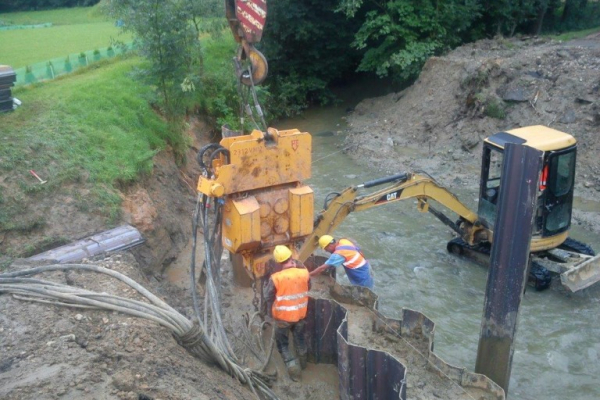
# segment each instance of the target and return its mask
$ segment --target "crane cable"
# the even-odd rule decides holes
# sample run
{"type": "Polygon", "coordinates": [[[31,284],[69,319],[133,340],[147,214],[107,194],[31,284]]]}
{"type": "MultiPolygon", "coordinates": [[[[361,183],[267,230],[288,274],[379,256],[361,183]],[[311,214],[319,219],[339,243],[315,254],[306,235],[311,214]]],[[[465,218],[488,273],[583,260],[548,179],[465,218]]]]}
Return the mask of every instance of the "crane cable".
{"type": "Polygon", "coordinates": [[[266,133],[268,127],[264,117],[264,112],[259,102],[255,84],[253,80],[251,66],[248,62],[247,70],[243,72],[244,76],[247,76],[251,84],[248,86],[242,83],[242,76],[240,75],[237,85],[238,94],[240,98],[240,117],[241,129],[243,130],[245,121],[244,114],[248,115],[254,125],[255,128],[266,133]],[[255,110],[260,120],[260,125],[256,120],[254,116],[255,112],[252,110],[255,110]],[[252,96],[253,106],[250,105],[249,100],[252,96]]]}
{"type": "MultiPolygon", "coordinates": [[[[192,253],[190,269],[190,281],[195,313],[198,320],[202,317],[205,325],[210,329],[210,336],[218,345],[219,349],[233,361],[239,363],[227,336],[221,317],[220,291],[221,283],[221,259],[223,250],[222,237],[223,199],[210,197],[200,192],[197,198],[196,207],[192,222],[192,253]],[[201,270],[206,276],[204,306],[204,313],[200,313],[198,294],[196,289],[195,262],[198,228],[202,229],[204,240],[205,258],[201,270]]],[[[202,169],[202,176],[208,179],[214,178],[213,162],[218,156],[226,165],[229,161],[229,151],[220,145],[213,143],[201,148],[197,156],[198,162],[202,169]]],[[[271,335],[268,352],[262,359],[253,351],[262,364],[259,370],[261,379],[272,378],[263,373],[269,362],[273,351],[274,343],[273,335],[271,335]]],[[[265,353],[262,343],[264,342],[263,334],[265,323],[260,326],[258,338],[259,348],[265,353]]],[[[246,330],[249,332],[256,314],[246,320],[247,324],[246,330]]],[[[268,392],[268,398],[277,399],[274,393],[268,392]]],[[[264,388],[260,387],[263,392],[264,388]]]]}

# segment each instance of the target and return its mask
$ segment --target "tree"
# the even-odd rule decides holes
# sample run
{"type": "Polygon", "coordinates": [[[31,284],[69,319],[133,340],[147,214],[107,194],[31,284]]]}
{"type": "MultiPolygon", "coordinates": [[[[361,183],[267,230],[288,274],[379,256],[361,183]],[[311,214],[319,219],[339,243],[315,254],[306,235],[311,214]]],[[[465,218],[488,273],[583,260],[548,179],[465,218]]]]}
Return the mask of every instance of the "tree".
{"type": "Polygon", "coordinates": [[[161,105],[167,117],[171,118],[185,111],[182,106],[184,99],[198,77],[195,71],[199,71],[201,62],[199,37],[196,25],[189,22],[198,17],[198,11],[189,0],[112,0],[107,6],[110,15],[123,21],[123,29],[130,31],[134,34],[136,47],[142,56],[146,58],[149,62],[139,75],[147,82],[154,85],[161,100],[161,105]]]}
{"type": "Polygon", "coordinates": [[[480,12],[480,6],[476,0],[391,0],[387,1],[341,0],[340,8],[349,18],[358,14],[361,10],[365,12],[365,17],[352,45],[357,49],[366,50],[359,66],[359,71],[373,71],[382,76],[392,75],[403,80],[414,78],[419,72],[423,64],[430,56],[438,54],[461,43],[465,38],[469,28],[480,12]]]}
{"type": "Polygon", "coordinates": [[[309,104],[323,104],[333,99],[328,88],[333,82],[338,82],[354,72],[361,53],[351,47],[356,24],[345,17],[342,13],[336,12],[338,0],[275,0],[268,3],[268,14],[260,49],[269,61],[269,76],[266,82],[275,96],[268,108],[279,113],[293,114],[300,111],[309,104]]]}

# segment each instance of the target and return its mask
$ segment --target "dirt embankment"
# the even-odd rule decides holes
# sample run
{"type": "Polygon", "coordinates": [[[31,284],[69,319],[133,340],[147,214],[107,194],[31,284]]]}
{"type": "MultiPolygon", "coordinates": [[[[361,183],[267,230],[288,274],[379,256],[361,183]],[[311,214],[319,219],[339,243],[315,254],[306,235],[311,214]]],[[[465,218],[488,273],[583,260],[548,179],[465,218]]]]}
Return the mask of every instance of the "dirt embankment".
{"type": "MultiPolygon", "coordinates": [[[[424,170],[448,187],[465,187],[477,193],[482,139],[494,133],[527,125],[544,125],[572,134],[578,141],[576,196],[592,200],[597,198],[600,187],[600,160],[597,156],[600,150],[600,33],[587,38],[564,43],[538,38],[485,40],[460,47],[443,57],[433,57],[427,62],[416,83],[403,91],[385,96],[362,101],[348,117],[349,129],[344,146],[351,146],[350,155],[386,173],[394,173],[409,170],[424,170]]],[[[575,211],[576,222],[600,233],[597,213],[575,211]]]]}

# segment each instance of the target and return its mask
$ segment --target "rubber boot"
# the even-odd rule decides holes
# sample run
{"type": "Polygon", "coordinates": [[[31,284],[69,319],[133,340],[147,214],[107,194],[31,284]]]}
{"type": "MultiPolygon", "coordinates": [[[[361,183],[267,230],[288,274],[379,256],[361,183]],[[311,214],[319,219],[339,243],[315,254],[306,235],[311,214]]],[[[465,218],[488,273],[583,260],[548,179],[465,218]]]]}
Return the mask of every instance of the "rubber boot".
{"type": "Polygon", "coordinates": [[[294,382],[299,382],[301,379],[301,368],[299,364],[297,359],[294,358],[286,362],[286,366],[290,377],[294,382]]]}
{"type": "Polygon", "coordinates": [[[304,354],[299,355],[298,360],[299,358],[300,365],[302,370],[306,369],[307,365],[307,355],[306,353],[304,354]]]}
{"type": "Polygon", "coordinates": [[[292,330],[295,348],[302,369],[305,369],[307,364],[307,347],[305,337],[305,320],[302,320],[295,324],[292,330]]]}

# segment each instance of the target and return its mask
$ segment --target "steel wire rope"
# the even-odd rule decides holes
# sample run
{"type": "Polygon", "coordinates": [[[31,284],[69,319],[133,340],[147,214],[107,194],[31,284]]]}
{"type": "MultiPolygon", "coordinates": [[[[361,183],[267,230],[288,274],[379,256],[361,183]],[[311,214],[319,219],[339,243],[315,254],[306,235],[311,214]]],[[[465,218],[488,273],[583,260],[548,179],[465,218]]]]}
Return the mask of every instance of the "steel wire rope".
{"type": "Polygon", "coordinates": [[[63,293],[76,295],[84,298],[88,297],[103,301],[116,306],[126,304],[131,308],[140,312],[149,314],[162,319],[171,326],[175,326],[180,325],[177,317],[166,311],[152,306],[146,303],[135,300],[107,294],[93,292],[54,283],[49,281],[45,281],[40,283],[25,280],[17,281],[11,278],[0,278],[0,283],[5,284],[4,289],[12,288],[11,293],[21,293],[26,296],[30,296],[26,300],[32,301],[70,306],[77,308],[88,308],[101,309],[102,307],[83,305],[71,302],[60,302],[45,300],[55,298],[51,294],[52,290],[48,287],[59,290],[63,293]],[[13,285],[27,283],[29,288],[25,289],[21,286],[13,285]],[[31,295],[30,291],[36,292],[38,297],[31,295]]]}
{"type": "Polygon", "coordinates": [[[271,333],[269,343],[269,347],[268,345],[269,350],[265,359],[264,363],[260,369],[261,372],[265,372],[264,371],[268,365],[272,356],[274,347],[275,347],[275,331],[274,327],[272,323],[268,321],[263,321],[259,329],[260,329],[260,340],[263,341],[263,333],[265,330],[264,326],[265,324],[270,325],[271,329],[271,333]]]}
{"type": "MultiPolygon", "coordinates": [[[[205,253],[205,261],[203,266],[207,274],[207,286],[208,290],[205,293],[205,307],[204,318],[205,326],[208,326],[208,305],[210,304],[211,313],[213,322],[210,326],[210,330],[211,336],[215,338],[222,344],[224,349],[229,352],[230,357],[235,357],[226,337],[220,317],[221,312],[220,307],[218,286],[220,288],[220,254],[223,252],[220,243],[215,246],[218,241],[214,241],[216,237],[220,237],[221,208],[217,200],[214,209],[215,209],[216,219],[212,231],[209,227],[209,222],[208,212],[210,204],[208,202],[208,196],[202,194],[201,198],[202,202],[197,202],[196,210],[193,221],[193,227],[194,235],[192,265],[190,269],[192,273],[195,269],[195,251],[197,240],[198,217],[201,216],[204,235],[205,253]],[[214,282],[214,277],[217,277],[217,286],[214,282]],[[215,255],[215,247],[217,251],[215,255]]],[[[198,155],[198,161],[201,165],[206,176],[212,175],[211,168],[214,160],[222,153],[225,155],[227,161],[229,154],[228,150],[219,145],[207,145],[202,148],[198,155]],[[209,166],[205,165],[203,162],[205,151],[213,150],[209,156],[209,166]]],[[[193,288],[193,296],[195,292],[195,277],[191,275],[191,284],[193,288]]],[[[196,307],[197,318],[200,318],[199,307],[196,307]]],[[[197,293],[194,298],[197,305],[197,293]]]]}
{"type": "MultiPolygon", "coordinates": [[[[245,118],[244,115],[247,114],[251,120],[257,130],[266,131],[267,126],[262,115],[262,108],[260,108],[260,104],[258,104],[258,110],[260,110],[261,120],[263,127],[259,126],[254,117],[254,114],[248,100],[253,90],[255,90],[253,82],[251,87],[248,87],[242,83],[240,78],[238,82],[238,94],[240,97],[240,117],[241,127],[243,131],[245,118]]],[[[258,99],[254,94],[253,99],[258,99]]],[[[256,100],[255,105],[258,101],[256,100]]],[[[251,81],[252,79],[250,74],[251,81]]]]}
{"type": "Polygon", "coordinates": [[[311,165],[330,157],[331,156],[337,154],[341,152],[344,152],[351,148],[355,146],[356,145],[349,145],[339,150],[332,152],[318,159],[314,160],[312,160],[311,165]]]}
{"type": "MultiPolygon", "coordinates": [[[[222,212],[222,199],[213,199],[213,209],[216,214],[211,228],[209,212],[211,208],[209,196],[202,194],[197,197],[196,207],[192,222],[193,234],[192,256],[190,270],[190,277],[196,318],[205,321],[205,325],[209,330],[210,336],[215,342],[216,347],[222,352],[219,362],[223,365],[232,364],[240,368],[234,371],[239,380],[248,384],[256,395],[254,385],[269,399],[278,399],[266,384],[270,378],[262,374],[263,369],[256,371],[239,366],[239,361],[229,341],[221,318],[220,297],[220,264],[222,252],[221,232],[222,212]],[[203,270],[206,274],[206,286],[204,306],[204,315],[202,316],[199,310],[199,302],[195,284],[195,255],[197,243],[197,230],[200,225],[202,226],[205,251],[205,259],[203,265],[203,270]]],[[[229,152],[221,146],[208,146],[204,147],[198,158],[205,176],[213,176],[212,169],[213,160],[222,153],[228,162],[229,152]],[[203,164],[204,152],[212,150],[209,156],[209,165],[203,164]]]]}
{"type": "Polygon", "coordinates": [[[258,98],[256,94],[256,88],[253,80],[251,68],[251,66],[249,63],[248,68],[249,78],[251,82],[250,91],[252,95],[254,103],[255,108],[257,112],[260,117],[263,127],[265,131],[267,130],[267,126],[266,122],[264,118],[264,114],[262,110],[262,108],[258,100],[258,98]]]}
{"type": "MultiPolygon", "coordinates": [[[[209,229],[208,224],[209,220],[208,213],[209,207],[205,207],[203,211],[203,224],[205,231],[205,253],[210,257],[210,261],[205,262],[204,266],[207,273],[207,278],[206,283],[208,287],[204,297],[210,301],[211,308],[212,322],[211,326],[212,331],[230,357],[236,359],[235,355],[227,338],[221,318],[221,311],[219,297],[219,287],[215,283],[215,276],[220,275],[220,255],[215,255],[215,245],[214,236],[216,232],[209,229]]],[[[220,226],[219,215],[221,206],[219,200],[215,199],[216,204],[215,208],[216,219],[213,229],[218,230],[220,226]]]]}
{"type": "MultiPolygon", "coordinates": [[[[220,344],[225,355],[231,358],[230,362],[239,362],[226,335],[224,326],[221,320],[219,303],[216,288],[214,284],[213,273],[213,265],[217,265],[217,272],[221,260],[215,261],[214,244],[220,241],[220,234],[216,232],[218,229],[220,233],[220,217],[217,217],[218,224],[215,224],[215,229],[212,234],[206,234],[210,231],[208,225],[208,211],[209,207],[204,207],[203,218],[203,225],[205,228],[205,247],[209,260],[206,261],[204,266],[207,273],[207,283],[208,285],[206,302],[211,302],[211,313],[213,317],[213,321],[212,326],[215,337],[220,344]],[[215,237],[219,239],[215,241],[215,237]]],[[[257,379],[252,379],[257,373],[247,368],[241,370],[240,373],[249,384],[253,390],[252,384],[255,384],[260,390],[271,398],[276,400],[276,397],[261,379],[268,380],[266,376],[257,379]]],[[[222,245],[219,243],[218,248],[222,245]]],[[[217,209],[221,209],[220,205],[217,209]]]]}
{"type": "Polygon", "coordinates": [[[111,310],[150,320],[168,328],[175,335],[178,342],[194,355],[208,362],[215,362],[225,371],[236,377],[240,382],[248,384],[256,397],[260,398],[255,389],[255,385],[268,399],[278,399],[265,383],[270,379],[259,372],[244,368],[230,359],[201,331],[198,335],[200,346],[195,346],[199,341],[194,342],[194,347],[185,346],[180,339],[190,332],[194,330],[194,324],[163,301],[136,282],[122,274],[106,268],[83,264],[55,264],[31,269],[0,274],[0,293],[8,293],[15,294],[22,299],[78,308],[83,306],[89,308],[111,310]],[[83,270],[106,274],[121,281],[134,289],[153,304],[148,304],[137,301],[103,293],[97,293],[84,289],[79,290],[71,286],[35,279],[28,279],[22,277],[60,270],[83,270]],[[59,299],[51,302],[50,299],[59,299]]]}
{"type": "MultiPolygon", "coordinates": [[[[261,365],[260,371],[264,371],[269,363],[271,358],[275,342],[275,334],[273,326],[271,322],[264,320],[260,325],[259,329],[258,342],[261,349],[266,355],[265,359],[262,366],[261,365]],[[263,347],[264,338],[262,333],[265,332],[265,325],[269,325],[271,328],[271,334],[268,347],[268,351],[267,353],[263,347]]],[[[248,325],[249,331],[251,325],[256,317],[261,316],[261,312],[255,312],[248,320],[248,325]]]]}

